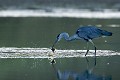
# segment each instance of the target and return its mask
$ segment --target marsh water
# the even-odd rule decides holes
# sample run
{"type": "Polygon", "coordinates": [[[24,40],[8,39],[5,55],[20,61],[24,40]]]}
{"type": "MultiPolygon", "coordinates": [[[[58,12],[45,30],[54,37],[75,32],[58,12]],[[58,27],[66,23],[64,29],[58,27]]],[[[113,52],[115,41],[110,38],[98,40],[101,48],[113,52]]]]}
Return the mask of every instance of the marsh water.
{"type": "Polygon", "coordinates": [[[62,0],[57,2],[55,0],[51,1],[44,0],[44,1],[40,0],[28,1],[21,0],[10,2],[12,1],[0,1],[0,80],[120,80],[120,42],[120,13],[119,8],[120,10],[119,2],[118,0],[110,1],[104,1],[100,0],[94,1],[86,1],[78,0],[75,2],[71,0],[67,1],[62,0]],[[68,32],[70,36],[74,34],[79,27],[84,26],[92,25],[105,30],[112,32],[113,34],[112,36],[101,38],[95,39],[92,41],[96,44],[97,50],[96,64],[95,66],[94,49],[90,43],[90,51],[85,58],[86,48],[87,45],[85,41],[79,40],[69,42],[62,40],[55,45],[56,51],[52,54],[51,47],[55,40],[58,34],[62,32],[68,32]],[[53,58],[55,59],[55,63],[53,64],[50,63],[53,58]]]}

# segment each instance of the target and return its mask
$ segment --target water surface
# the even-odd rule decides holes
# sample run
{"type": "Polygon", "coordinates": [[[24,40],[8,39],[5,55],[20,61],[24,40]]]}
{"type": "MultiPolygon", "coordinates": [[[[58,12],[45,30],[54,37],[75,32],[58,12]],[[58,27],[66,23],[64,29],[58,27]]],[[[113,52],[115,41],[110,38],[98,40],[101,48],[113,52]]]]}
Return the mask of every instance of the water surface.
{"type": "Polygon", "coordinates": [[[106,4],[107,1],[99,1],[103,3],[96,2],[92,1],[91,3],[87,2],[78,5],[78,0],[75,4],[71,1],[63,1],[57,3],[55,0],[51,5],[48,5],[48,1],[42,1],[36,4],[36,0],[32,1],[32,0],[28,3],[22,4],[23,6],[21,7],[22,0],[14,3],[17,3],[13,5],[14,1],[11,2],[3,1],[1,5],[0,16],[0,80],[80,80],[78,79],[84,80],[88,79],[97,80],[120,80],[119,74],[120,75],[119,71],[120,63],[119,65],[120,59],[120,40],[119,36],[120,32],[120,22],[119,1],[115,0],[106,4]],[[86,50],[86,42],[81,40],[74,41],[72,42],[68,42],[64,40],[61,41],[55,46],[56,50],[54,55],[50,49],[57,35],[62,32],[69,32],[70,36],[74,34],[79,27],[84,25],[94,25],[102,29],[112,32],[113,34],[112,36],[93,40],[93,41],[97,47],[97,56],[96,61],[97,63],[95,67],[94,62],[95,62],[94,55],[94,48],[90,43],[90,51],[87,56],[87,60],[85,56],[84,57],[86,50]],[[50,57],[51,59],[55,58],[56,63],[52,65],[50,62],[50,57]],[[82,6],[87,3],[89,5],[82,6]],[[60,6],[64,4],[67,6],[60,6]],[[39,4],[43,4],[39,6],[39,4]]]}
{"type": "Polygon", "coordinates": [[[73,75],[78,77],[79,78],[86,78],[86,75],[88,75],[86,71],[90,71],[89,75],[96,77],[96,78],[101,77],[103,77],[99,79],[102,80],[118,80],[120,79],[119,74],[119,65],[120,67],[119,60],[120,56],[113,56],[109,57],[98,57],[97,60],[97,64],[94,68],[94,62],[93,64],[94,59],[92,58],[88,58],[89,60],[89,66],[87,63],[85,58],[74,58],[56,59],[56,61],[57,63],[53,65],[50,64],[48,59],[21,59],[23,58],[16,59],[10,58],[12,59],[0,59],[0,79],[5,80],[26,80],[27,79],[31,80],[35,79],[36,80],[63,80],[64,76],[69,75],[69,79],[65,79],[68,80],[75,80],[77,79],[73,79],[73,75]],[[62,79],[57,79],[60,78],[62,79]]]}

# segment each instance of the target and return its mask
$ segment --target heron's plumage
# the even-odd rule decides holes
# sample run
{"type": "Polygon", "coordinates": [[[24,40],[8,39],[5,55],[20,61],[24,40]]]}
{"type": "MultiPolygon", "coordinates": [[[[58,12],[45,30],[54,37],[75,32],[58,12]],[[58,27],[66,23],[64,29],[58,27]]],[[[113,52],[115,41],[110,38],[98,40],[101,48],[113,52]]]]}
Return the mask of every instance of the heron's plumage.
{"type": "Polygon", "coordinates": [[[99,28],[92,26],[89,26],[85,27],[81,27],[77,30],[76,35],[77,33],[79,37],[85,39],[83,40],[87,40],[97,38],[103,36],[108,36],[112,35],[112,33],[104,30],[99,29],[99,28]]]}
{"type": "MultiPolygon", "coordinates": [[[[84,27],[80,27],[73,36],[70,37],[68,33],[64,32],[59,34],[56,39],[55,43],[53,45],[51,50],[54,52],[55,48],[54,50],[54,45],[63,38],[68,41],[77,40],[82,39],[88,42],[92,43],[93,47],[94,45],[95,51],[95,56],[96,54],[96,47],[94,43],[93,44],[92,39],[104,36],[112,36],[112,33],[105,30],[103,30],[94,26],[82,26],[84,27]]],[[[85,55],[86,56],[89,51],[89,46],[85,55]]]]}

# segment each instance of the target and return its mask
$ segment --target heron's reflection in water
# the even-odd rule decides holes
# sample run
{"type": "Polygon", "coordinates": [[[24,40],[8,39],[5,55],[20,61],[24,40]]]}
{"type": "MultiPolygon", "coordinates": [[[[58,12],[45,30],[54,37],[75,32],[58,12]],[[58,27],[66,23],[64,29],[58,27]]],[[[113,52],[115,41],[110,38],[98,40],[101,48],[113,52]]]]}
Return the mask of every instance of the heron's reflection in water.
{"type": "Polygon", "coordinates": [[[81,72],[77,73],[79,72],[69,71],[71,70],[66,71],[62,71],[58,68],[56,64],[52,64],[52,66],[54,70],[58,80],[112,80],[112,76],[108,76],[98,75],[94,73],[93,72],[94,68],[95,70],[95,65],[91,67],[93,68],[89,68],[89,62],[87,62],[87,69],[85,71],[81,72]]]}

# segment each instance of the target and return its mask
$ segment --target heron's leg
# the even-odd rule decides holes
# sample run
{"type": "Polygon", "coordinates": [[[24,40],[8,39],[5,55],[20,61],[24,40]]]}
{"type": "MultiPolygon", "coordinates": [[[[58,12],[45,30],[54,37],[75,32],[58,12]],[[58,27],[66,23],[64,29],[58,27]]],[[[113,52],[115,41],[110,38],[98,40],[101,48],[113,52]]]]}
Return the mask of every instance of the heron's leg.
{"type": "Polygon", "coordinates": [[[90,38],[89,42],[91,42],[95,49],[95,54],[94,52],[95,56],[95,66],[96,64],[96,47],[92,40],[90,38]]]}
{"type": "Polygon", "coordinates": [[[86,56],[88,54],[89,50],[89,42],[87,42],[87,51],[85,55],[86,56]]]}
{"type": "Polygon", "coordinates": [[[96,55],[96,47],[92,40],[90,38],[89,42],[91,42],[94,47],[95,51],[95,57],[96,55]]]}

